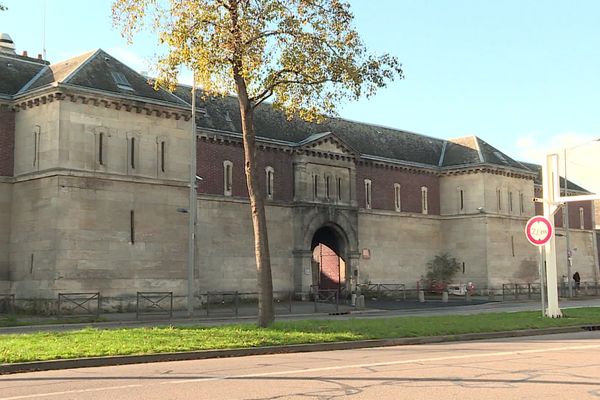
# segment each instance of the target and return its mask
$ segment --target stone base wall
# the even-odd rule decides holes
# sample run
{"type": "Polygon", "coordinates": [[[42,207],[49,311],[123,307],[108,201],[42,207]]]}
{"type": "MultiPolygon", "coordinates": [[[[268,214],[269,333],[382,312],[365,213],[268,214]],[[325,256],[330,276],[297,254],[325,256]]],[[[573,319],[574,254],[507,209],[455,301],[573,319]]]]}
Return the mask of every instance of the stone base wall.
{"type": "MultiPolygon", "coordinates": [[[[200,292],[213,291],[223,291],[256,292],[256,281],[257,277],[252,224],[249,202],[238,199],[225,199],[217,197],[201,196],[198,203],[198,234],[197,246],[200,292]]],[[[294,236],[291,207],[271,203],[266,208],[273,286],[274,291],[293,291],[293,245],[294,236]]]]}
{"type": "Polygon", "coordinates": [[[403,283],[408,288],[414,288],[418,280],[427,273],[427,264],[441,247],[440,218],[413,214],[364,210],[359,213],[359,247],[364,255],[360,260],[360,268],[359,283],[403,283]],[[365,251],[371,254],[369,258],[365,258],[365,251]]]}
{"type": "MultiPolygon", "coordinates": [[[[8,281],[9,275],[9,248],[10,228],[12,196],[12,184],[0,182],[0,281],[8,281]]],[[[0,293],[1,291],[1,285],[0,287],[0,293]]]]}

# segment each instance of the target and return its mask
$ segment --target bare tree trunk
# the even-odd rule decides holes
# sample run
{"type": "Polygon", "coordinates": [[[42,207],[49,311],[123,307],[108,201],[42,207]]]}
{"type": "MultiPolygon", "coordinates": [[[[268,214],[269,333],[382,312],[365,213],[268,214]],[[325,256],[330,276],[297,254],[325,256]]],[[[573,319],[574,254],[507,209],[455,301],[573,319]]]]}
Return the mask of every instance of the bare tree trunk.
{"type": "Polygon", "coordinates": [[[239,31],[238,20],[239,16],[238,12],[239,0],[229,0],[229,10],[232,21],[232,31],[234,35],[234,54],[232,62],[233,76],[236,86],[240,109],[242,125],[246,180],[250,203],[254,236],[255,254],[257,270],[258,314],[258,325],[265,328],[274,322],[272,277],[270,259],[264,198],[258,182],[258,173],[256,161],[255,135],[253,117],[254,109],[248,96],[246,81],[242,75],[243,63],[240,53],[243,46],[241,42],[242,35],[239,31]]]}
{"type": "Polygon", "coordinates": [[[255,136],[253,118],[253,109],[247,94],[245,82],[240,76],[236,76],[236,82],[241,115],[245,163],[245,172],[250,204],[254,235],[255,254],[257,270],[258,312],[258,325],[262,327],[269,326],[274,321],[272,276],[271,269],[265,208],[263,195],[259,185],[256,160],[255,136]]]}

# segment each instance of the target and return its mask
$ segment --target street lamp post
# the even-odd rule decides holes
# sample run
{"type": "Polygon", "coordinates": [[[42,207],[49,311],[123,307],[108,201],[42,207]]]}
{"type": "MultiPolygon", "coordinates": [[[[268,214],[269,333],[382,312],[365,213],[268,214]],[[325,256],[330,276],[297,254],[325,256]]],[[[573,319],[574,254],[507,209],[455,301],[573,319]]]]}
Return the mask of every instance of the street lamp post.
{"type": "MultiPolygon", "coordinates": [[[[571,258],[569,226],[569,204],[565,202],[564,207],[564,221],[563,225],[565,230],[567,265],[567,269],[568,297],[571,298],[573,297],[571,262],[571,258]]],[[[564,150],[564,197],[568,196],[567,164],[567,147],[564,150]]]]}
{"type": "Polygon", "coordinates": [[[194,284],[195,250],[196,222],[197,201],[196,182],[196,91],[195,71],[193,74],[193,81],[191,90],[192,126],[190,152],[189,196],[188,244],[187,287],[187,316],[192,318],[194,305],[194,284]]]}

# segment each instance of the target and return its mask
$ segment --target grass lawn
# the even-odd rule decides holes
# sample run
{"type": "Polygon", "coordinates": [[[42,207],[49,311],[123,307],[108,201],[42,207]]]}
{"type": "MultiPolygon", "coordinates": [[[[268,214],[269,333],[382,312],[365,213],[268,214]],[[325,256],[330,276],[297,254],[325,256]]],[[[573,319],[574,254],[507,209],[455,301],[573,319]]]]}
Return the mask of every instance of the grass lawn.
{"type": "Polygon", "coordinates": [[[317,320],[278,322],[268,329],[261,329],[251,324],[210,327],[173,327],[102,330],[89,328],[70,332],[47,332],[27,334],[0,335],[0,362],[4,363],[100,356],[144,354],[181,351],[238,348],[309,343],[315,343],[390,338],[447,335],[475,332],[486,332],[592,324],[600,324],[600,308],[579,308],[564,311],[565,317],[560,319],[542,318],[538,312],[496,313],[458,316],[402,317],[379,319],[317,320]]]}

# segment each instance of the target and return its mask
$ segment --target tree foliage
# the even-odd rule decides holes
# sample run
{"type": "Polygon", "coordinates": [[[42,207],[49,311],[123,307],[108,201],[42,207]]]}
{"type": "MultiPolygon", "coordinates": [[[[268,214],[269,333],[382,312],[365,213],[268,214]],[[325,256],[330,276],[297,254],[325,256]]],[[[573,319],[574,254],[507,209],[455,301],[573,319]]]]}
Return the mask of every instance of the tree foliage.
{"type": "Polygon", "coordinates": [[[252,217],[258,278],[257,283],[259,298],[259,326],[267,326],[273,321],[272,282],[264,201],[259,184],[255,148],[254,109],[268,99],[290,117],[297,116],[310,121],[319,120],[326,114],[333,114],[340,102],[371,96],[393,78],[402,78],[402,67],[396,58],[386,54],[378,56],[369,53],[352,24],[353,16],[348,3],[342,0],[113,0],[113,22],[122,28],[123,35],[129,40],[148,23],[158,33],[158,40],[164,54],[159,56],[157,85],[174,87],[180,66],[191,68],[205,95],[235,94],[239,101],[243,137],[246,178],[252,217]]]}
{"type": "Polygon", "coordinates": [[[457,272],[460,270],[461,266],[457,259],[451,256],[447,253],[443,253],[435,256],[427,265],[428,266],[427,279],[431,282],[436,282],[446,284],[450,283],[457,272]]]}
{"type": "Polygon", "coordinates": [[[7,7],[2,4],[0,4],[0,11],[4,11],[7,10],[7,7]]]}
{"type": "Polygon", "coordinates": [[[116,0],[113,7],[113,17],[116,24],[122,26],[124,35],[129,39],[148,22],[157,30],[160,42],[168,52],[159,61],[159,83],[174,84],[180,66],[184,65],[196,71],[198,82],[207,94],[232,94],[237,92],[233,74],[237,63],[240,67],[240,73],[246,84],[249,100],[254,108],[267,99],[290,116],[297,115],[309,120],[334,112],[337,105],[344,101],[372,95],[389,80],[402,76],[401,66],[396,58],[386,54],[378,56],[370,54],[352,25],[353,16],[348,3],[338,0],[172,0],[164,2],[153,0],[116,0]]]}

